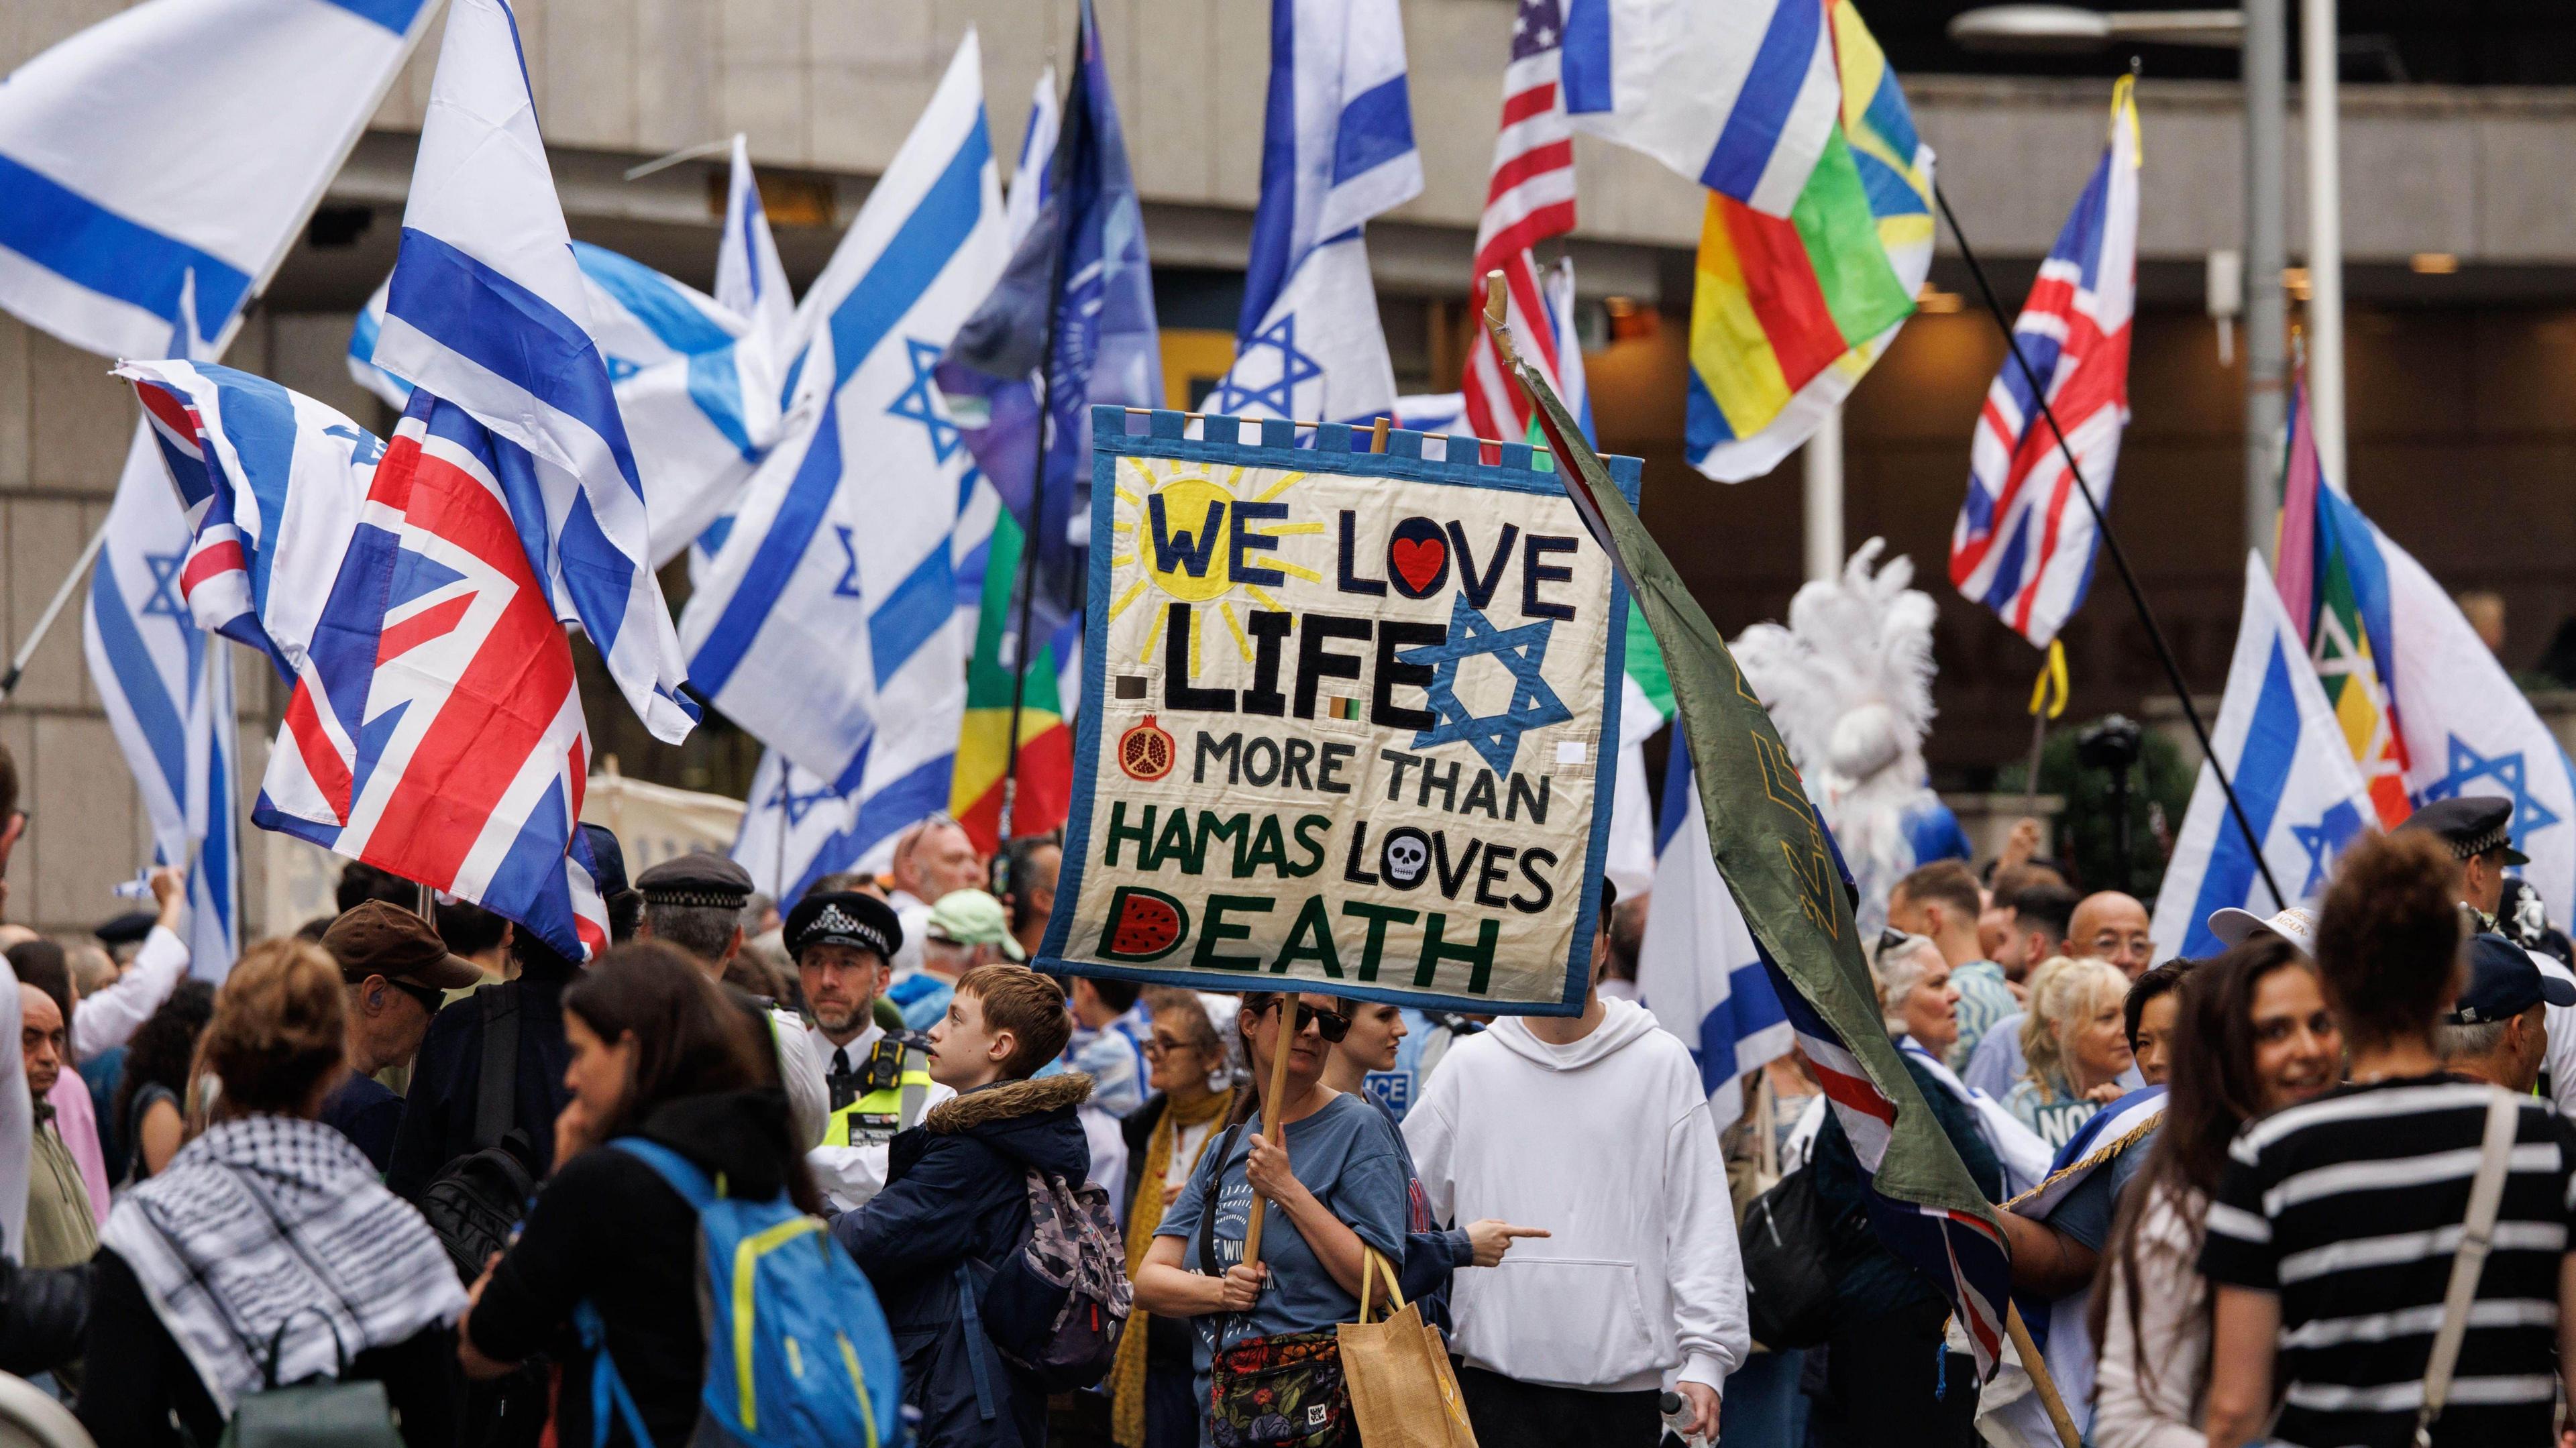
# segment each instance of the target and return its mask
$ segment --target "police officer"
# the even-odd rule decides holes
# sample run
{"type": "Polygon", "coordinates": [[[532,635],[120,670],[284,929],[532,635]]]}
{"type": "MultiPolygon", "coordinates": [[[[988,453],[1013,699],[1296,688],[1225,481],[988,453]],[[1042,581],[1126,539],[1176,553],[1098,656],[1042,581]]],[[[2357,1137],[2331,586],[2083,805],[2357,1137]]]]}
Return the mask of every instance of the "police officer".
{"type": "Polygon", "coordinates": [[[659,940],[686,951],[744,1010],[765,1027],[775,1047],[780,1083],[789,1098],[791,1123],[800,1144],[811,1145],[825,1138],[828,1106],[809,1038],[799,1017],[777,1007],[769,993],[747,993],[725,982],[725,971],[743,946],[740,915],[753,889],[749,874],[732,860],[704,853],[692,853],[659,863],[636,877],[635,886],[643,905],[638,937],[659,940]]]}
{"type": "Polygon", "coordinates": [[[2480,931],[2496,932],[2506,868],[2528,864],[2528,857],[2513,846],[2510,830],[2512,802],[2502,797],[2480,796],[2445,799],[2424,805],[2400,826],[2400,830],[2424,830],[2441,838],[2461,863],[2460,899],[2479,915],[2480,931]]]}
{"type": "Polygon", "coordinates": [[[856,892],[809,893],[789,912],[782,934],[796,964],[810,1022],[808,1040],[829,1094],[830,1114],[821,1146],[808,1157],[818,1184],[837,1209],[852,1210],[867,1202],[885,1182],[889,1142],[896,1133],[917,1124],[930,1107],[954,1094],[928,1076],[924,1039],[911,1033],[890,1036],[873,1018],[873,1007],[904,936],[895,911],[882,900],[856,892]]]}

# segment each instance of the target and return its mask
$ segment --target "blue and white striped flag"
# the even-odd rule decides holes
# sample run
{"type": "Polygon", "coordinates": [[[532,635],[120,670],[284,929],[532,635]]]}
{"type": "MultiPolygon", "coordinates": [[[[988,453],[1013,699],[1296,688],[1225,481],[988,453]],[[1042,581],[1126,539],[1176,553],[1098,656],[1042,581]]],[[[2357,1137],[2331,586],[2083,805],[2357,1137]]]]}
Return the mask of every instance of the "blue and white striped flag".
{"type": "Polygon", "coordinates": [[[185,868],[190,905],[191,972],[200,979],[221,981],[238,955],[238,884],[237,741],[231,652],[193,621],[180,584],[193,532],[149,431],[138,429],[119,483],[83,610],[83,644],[91,676],[141,795],[152,830],[154,863],[185,868]]]}
{"type": "Polygon", "coordinates": [[[1744,918],[1715,865],[1688,751],[1677,737],[1668,766],[1652,899],[1638,964],[1639,995],[1661,1025],[1691,1047],[1718,1121],[1731,1122],[1742,1112],[1741,1076],[1784,1054],[1795,1044],[1795,1033],[1744,918]]]}
{"type": "Polygon", "coordinates": [[[39,54],[0,83],[0,306],[74,346],[110,357],[219,352],[243,306],[289,248],[435,11],[435,0],[157,0],[118,12],[39,54]],[[190,345],[169,345],[178,328],[190,345]]]}
{"type": "MultiPolygon", "coordinates": [[[[591,335],[604,357],[644,489],[655,567],[675,557],[733,504],[780,429],[778,367],[769,343],[753,337],[749,320],[713,298],[613,251],[583,242],[571,243],[590,310],[591,335]]],[[[376,364],[373,354],[390,290],[390,277],[353,323],[346,362],[352,377],[398,409],[407,405],[411,384],[376,364]]],[[[793,315],[782,303],[775,310],[781,318],[793,315]]]]}
{"type": "Polygon", "coordinates": [[[965,634],[957,627],[951,546],[970,455],[930,376],[957,329],[989,293],[1009,254],[998,180],[984,119],[977,40],[970,30],[930,103],[801,306],[808,327],[789,432],[757,472],[705,582],[690,598],[681,625],[693,685],[744,729],[840,793],[856,795],[863,820],[901,815],[890,830],[945,806],[964,701],[965,634]]]}
{"type": "Polygon", "coordinates": [[[1397,397],[1362,234],[1366,221],[1420,194],[1424,179],[1411,121],[1401,18],[1396,0],[1272,0],[1271,57],[1262,172],[1234,364],[1206,404],[1210,413],[1342,422],[1393,414],[1397,397]]]}
{"type": "Polygon", "coordinates": [[[2240,823],[2228,808],[2213,771],[2204,761],[2160,889],[2151,929],[2160,957],[2207,958],[2225,949],[2207,924],[2212,912],[2234,906],[2266,918],[2285,907],[2307,904],[2321,893],[2342,850],[2372,827],[2377,816],[2344,734],[2259,553],[2248,553],[2242,619],[2221,708],[2212,728],[2213,752],[2226,769],[2273,878],[2291,898],[2275,902],[2240,823]]]}
{"type": "Polygon", "coordinates": [[[733,139],[727,209],[715,272],[715,302],[745,322],[745,335],[758,343],[769,368],[766,395],[775,401],[782,389],[784,364],[792,349],[795,303],[763,204],[748,153],[747,136],[738,132],[733,139]]]}
{"type": "Polygon", "coordinates": [[[1565,107],[1576,128],[1646,153],[1686,178],[1773,216],[1788,216],[1832,133],[1842,100],[1828,10],[1833,0],[1567,0],[1561,72],[1565,107]]]}
{"type": "Polygon", "coordinates": [[[592,310],[547,164],[512,13],[502,0],[453,0],[426,117],[375,359],[386,369],[459,406],[499,438],[525,451],[532,466],[509,485],[530,495],[517,516],[547,520],[539,574],[559,619],[580,623],[649,732],[669,743],[684,738],[696,721],[697,708],[682,696],[683,657],[653,569],[643,480],[593,324],[592,310]]]}

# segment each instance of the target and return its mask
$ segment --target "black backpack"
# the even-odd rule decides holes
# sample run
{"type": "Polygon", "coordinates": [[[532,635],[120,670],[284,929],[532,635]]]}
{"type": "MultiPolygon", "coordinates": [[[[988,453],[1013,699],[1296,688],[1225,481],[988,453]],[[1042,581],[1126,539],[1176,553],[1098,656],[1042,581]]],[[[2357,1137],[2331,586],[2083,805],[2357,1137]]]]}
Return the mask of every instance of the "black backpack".
{"type": "Polygon", "coordinates": [[[479,1278],[493,1253],[505,1250],[538,1185],[527,1160],[533,1149],[514,1122],[520,1017],[515,981],[478,987],[475,998],[482,1025],[482,1055],[477,1087],[473,1151],[449,1164],[423,1188],[417,1205],[467,1285],[479,1278]]]}
{"type": "Polygon", "coordinates": [[[1807,1348],[1824,1343],[1832,1325],[1838,1284],[1852,1234],[1815,1190],[1811,1169],[1793,1171],[1748,1203],[1739,1232],[1751,1335],[1758,1343],[1775,1350],[1807,1348]]]}

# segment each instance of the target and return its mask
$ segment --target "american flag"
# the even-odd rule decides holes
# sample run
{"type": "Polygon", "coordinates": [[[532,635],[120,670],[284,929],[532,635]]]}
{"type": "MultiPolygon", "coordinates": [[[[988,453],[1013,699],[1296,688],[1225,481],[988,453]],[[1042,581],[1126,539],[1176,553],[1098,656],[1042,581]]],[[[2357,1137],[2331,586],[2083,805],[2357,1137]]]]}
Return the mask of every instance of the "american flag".
{"type": "MultiPolygon", "coordinates": [[[[1577,220],[1572,135],[1559,86],[1564,25],[1559,0],[1519,0],[1488,194],[1475,248],[1473,296],[1481,301],[1484,277],[1497,269],[1504,275],[1513,332],[1530,350],[1526,357],[1554,386],[1559,380],[1558,347],[1532,248],[1545,239],[1571,232],[1577,220]]],[[[1526,435],[1532,413],[1531,403],[1511,381],[1486,332],[1479,327],[1469,349],[1463,382],[1467,420],[1476,437],[1517,441],[1526,435]]]]}
{"type": "MultiPolygon", "coordinates": [[[[2120,437],[2128,412],[2126,399],[2138,218],[2139,125],[2126,78],[2115,90],[2110,143],[2039,273],[2014,329],[2014,343],[2036,377],[2097,501],[2107,509],[2120,437]]],[[[2091,509],[2074,494],[2075,480],[2021,366],[2008,353],[1987,397],[1972,439],[1972,479],[1954,529],[1950,573],[1963,596],[1991,608],[2036,646],[2046,647],[2085,598],[2099,542],[2091,509]]]]}

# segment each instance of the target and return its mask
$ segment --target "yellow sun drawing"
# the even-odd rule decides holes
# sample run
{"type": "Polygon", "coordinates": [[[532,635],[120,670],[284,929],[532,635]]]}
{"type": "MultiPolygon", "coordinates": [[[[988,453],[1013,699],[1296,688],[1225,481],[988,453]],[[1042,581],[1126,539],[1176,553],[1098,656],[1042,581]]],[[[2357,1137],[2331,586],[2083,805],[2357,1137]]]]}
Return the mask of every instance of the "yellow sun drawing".
{"type": "MultiPolygon", "coordinates": [[[[1151,590],[1183,604],[1215,604],[1212,609],[1194,609],[1190,618],[1190,670],[1200,669],[1203,621],[1212,614],[1222,619],[1244,661],[1252,662],[1253,652],[1233,595],[1239,591],[1264,609],[1285,612],[1287,607],[1258,583],[1237,583],[1232,566],[1233,511],[1237,502],[1270,503],[1309,476],[1303,472],[1285,472],[1249,498],[1238,495],[1252,469],[1139,458],[1134,465],[1146,484],[1141,494],[1122,484],[1115,495],[1122,518],[1113,524],[1117,540],[1112,567],[1141,566],[1142,573],[1109,605],[1112,622],[1151,590]]],[[[1265,521],[1244,527],[1247,535],[1272,539],[1325,532],[1323,521],[1265,521]]],[[[1272,570],[1310,582],[1322,582],[1320,574],[1268,549],[1245,558],[1246,566],[1272,570]]],[[[1161,636],[1159,629],[1148,633],[1140,661],[1150,662],[1161,636]]]]}

